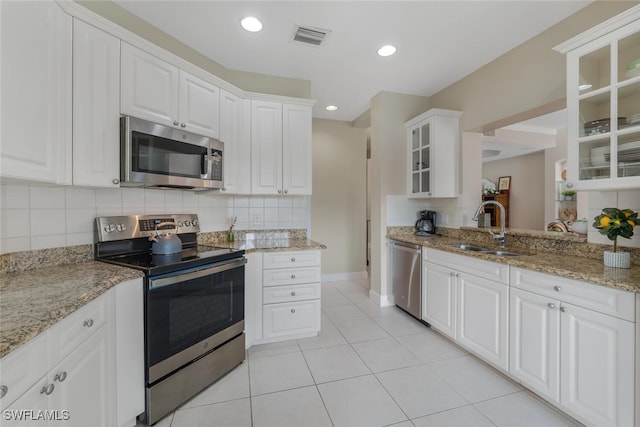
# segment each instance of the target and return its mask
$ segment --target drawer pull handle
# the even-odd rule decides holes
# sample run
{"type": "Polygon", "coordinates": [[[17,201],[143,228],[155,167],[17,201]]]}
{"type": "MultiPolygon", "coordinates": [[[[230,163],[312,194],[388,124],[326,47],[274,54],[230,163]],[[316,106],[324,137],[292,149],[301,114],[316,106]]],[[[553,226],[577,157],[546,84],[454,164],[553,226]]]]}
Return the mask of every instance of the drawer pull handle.
{"type": "Polygon", "coordinates": [[[67,373],[68,372],[64,371],[60,373],[55,374],[54,381],[64,382],[67,377],[67,373]]]}
{"type": "Polygon", "coordinates": [[[554,309],[556,307],[554,303],[548,303],[548,306],[550,309],[554,309]]]}
{"type": "Polygon", "coordinates": [[[566,307],[562,306],[560,308],[561,313],[562,311],[563,313],[568,311],[568,309],[566,307]]]}
{"type": "Polygon", "coordinates": [[[291,260],[291,262],[295,262],[296,261],[295,257],[292,257],[291,260]]]}
{"type": "Polygon", "coordinates": [[[8,386],[5,385],[1,385],[0,388],[0,398],[3,398],[8,392],[8,386]]]}
{"type": "Polygon", "coordinates": [[[291,311],[291,313],[295,313],[295,308],[292,308],[291,311]]]}
{"type": "Polygon", "coordinates": [[[296,295],[295,291],[292,291],[291,294],[291,296],[295,296],[296,295]]]}
{"type": "Polygon", "coordinates": [[[558,292],[562,291],[561,290],[561,287],[557,285],[555,287],[554,285],[554,290],[558,292]]]}
{"type": "Polygon", "coordinates": [[[90,328],[92,327],[94,323],[93,319],[88,319],[84,321],[83,326],[90,328]]]}
{"type": "Polygon", "coordinates": [[[46,385],[41,388],[40,394],[44,394],[49,395],[53,392],[55,387],[53,383],[46,385]]]}
{"type": "Polygon", "coordinates": [[[295,279],[296,278],[295,274],[292,274],[291,277],[291,279],[295,279]]]}

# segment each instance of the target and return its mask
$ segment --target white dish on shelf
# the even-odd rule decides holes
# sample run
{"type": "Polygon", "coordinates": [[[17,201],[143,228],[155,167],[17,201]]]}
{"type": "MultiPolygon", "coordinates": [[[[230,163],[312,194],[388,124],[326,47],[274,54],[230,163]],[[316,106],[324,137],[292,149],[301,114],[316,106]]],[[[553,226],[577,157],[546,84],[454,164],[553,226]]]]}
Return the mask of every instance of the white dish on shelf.
{"type": "Polygon", "coordinates": [[[629,78],[640,76],[640,67],[638,67],[627,71],[626,73],[626,77],[629,78]]]}

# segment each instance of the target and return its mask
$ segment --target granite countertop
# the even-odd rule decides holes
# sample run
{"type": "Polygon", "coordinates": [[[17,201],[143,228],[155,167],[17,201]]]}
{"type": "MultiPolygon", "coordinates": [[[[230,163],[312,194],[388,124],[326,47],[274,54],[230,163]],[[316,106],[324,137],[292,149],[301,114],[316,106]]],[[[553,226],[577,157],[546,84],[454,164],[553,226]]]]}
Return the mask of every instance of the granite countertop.
{"type": "Polygon", "coordinates": [[[283,238],[281,239],[258,239],[242,240],[224,244],[216,244],[216,246],[228,247],[235,249],[243,249],[246,253],[257,252],[286,251],[293,250],[326,249],[326,246],[318,242],[304,238],[283,238]]]}
{"type": "MultiPolygon", "coordinates": [[[[478,252],[459,249],[449,246],[456,243],[470,243],[459,238],[434,236],[430,237],[421,237],[405,233],[388,233],[387,238],[395,240],[473,257],[558,276],[627,291],[640,293],[640,266],[636,265],[629,269],[621,269],[604,267],[603,260],[588,257],[563,255],[561,250],[545,251],[537,251],[515,247],[500,248],[505,250],[520,253],[522,256],[499,256],[478,252]]],[[[471,242],[477,245],[494,249],[499,247],[471,242]]]]}
{"type": "Polygon", "coordinates": [[[141,271],[94,261],[75,264],[55,266],[10,273],[0,274],[0,357],[4,356],[62,319],[96,298],[119,283],[143,276],[141,271]]]}

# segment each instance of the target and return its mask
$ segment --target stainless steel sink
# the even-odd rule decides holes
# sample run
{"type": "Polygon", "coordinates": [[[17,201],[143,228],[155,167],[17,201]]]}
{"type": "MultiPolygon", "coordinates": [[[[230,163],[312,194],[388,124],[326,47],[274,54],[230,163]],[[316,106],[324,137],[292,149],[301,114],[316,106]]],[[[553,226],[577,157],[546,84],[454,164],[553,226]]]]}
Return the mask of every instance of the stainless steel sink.
{"type": "Polygon", "coordinates": [[[450,245],[451,247],[463,250],[474,251],[481,252],[488,251],[489,249],[482,247],[468,244],[464,244],[460,243],[461,244],[454,244],[450,245]]]}
{"type": "Polygon", "coordinates": [[[482,251],[482,253],[494,255],[499,256],[520,256],[521,254],[513,252],[500,250],[484,250],[486,251],[482,251]]]}

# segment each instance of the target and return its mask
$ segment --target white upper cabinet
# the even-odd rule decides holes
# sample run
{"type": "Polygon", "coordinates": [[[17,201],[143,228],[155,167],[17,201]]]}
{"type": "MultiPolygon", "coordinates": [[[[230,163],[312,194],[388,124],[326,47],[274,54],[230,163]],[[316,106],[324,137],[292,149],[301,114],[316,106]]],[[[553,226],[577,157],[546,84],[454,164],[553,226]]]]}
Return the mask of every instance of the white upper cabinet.
{"type": "Polygon", "coordinates": [[[71,164],[72,122],[72,18],[64,13],[54,1],[25,2],[11,1],[1,1],[0,5],[1,81],[0,166],[1,176],[59,184],[71,184],[72,178],[71,164]]]}
{"type": "Polygon", "coordinates": [[[405,123],[408,144],[407,153],[407,193],[409,198],[456,197],[460,194],[459,178],[460,174],[460,150],[459,119],[462,113],[457,111],[437,109],[432,109],[405,123]]]}
{"type": "Polygon", "coordinates": [[[73,185],[101,187],[114,187],[119,184],[120,168],[119,148],[120,144],[119,122],[120,112],[120,40],[82,21],[74,19],[73,51],[73,185]]]}
{"type": "Polygon", "coordinates": [[[277,101],[251,100],[251,137],[252,159],[252,194],[261,194],[306,195],[311,194],[311,172],[312,168],[311,155],[311,120],[311,105],[284,104],[277,101]]]}
{"type": "Polygon", "coordinates": [[[121,86],[121,114],[129,115],[202,135],[219,138],[220,134],[219,99],[220,92],[218,87],[177,67],[126,43],[122,43],[121,86]]]}
{"type": "Polygon", "coordinates": [[[610,190],[636,188],[640,186],[640,7],[637,6],[554,48],[567,55],[568,164],[568,177],[576,190],[610,190]]]}
{"type": "Polygon", "coordinates": [[[224,144],[223,168],[224,176],[224,186],[220,191],[225,194],[249,194],[251,190],[251,175],[250,166],[251,152],[249,123],[250,125],[250,101],[241,98],[222,89],[220,95],[220,139],[224,144]]]}

